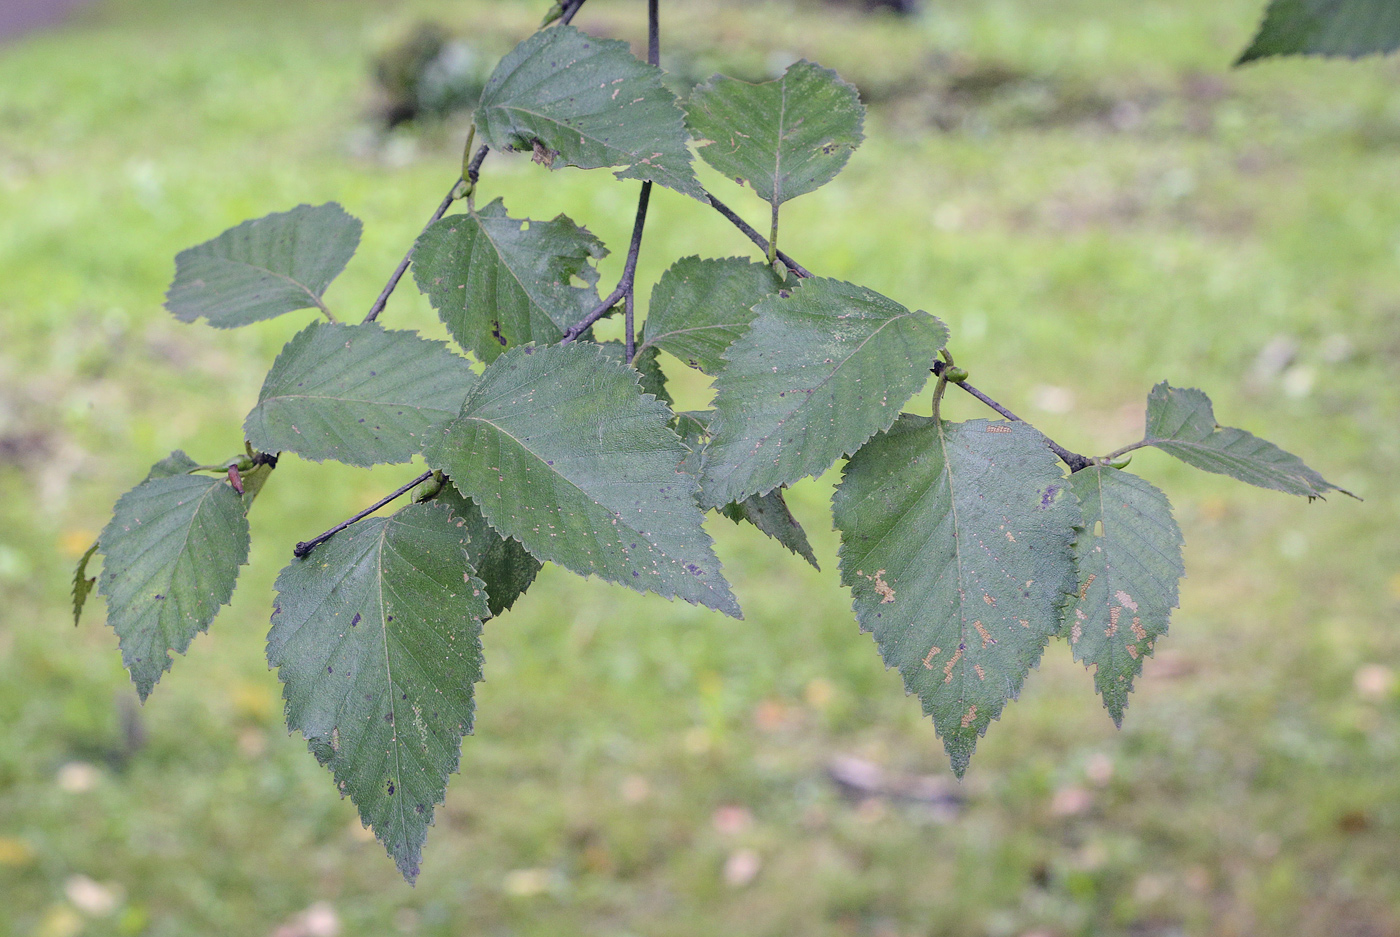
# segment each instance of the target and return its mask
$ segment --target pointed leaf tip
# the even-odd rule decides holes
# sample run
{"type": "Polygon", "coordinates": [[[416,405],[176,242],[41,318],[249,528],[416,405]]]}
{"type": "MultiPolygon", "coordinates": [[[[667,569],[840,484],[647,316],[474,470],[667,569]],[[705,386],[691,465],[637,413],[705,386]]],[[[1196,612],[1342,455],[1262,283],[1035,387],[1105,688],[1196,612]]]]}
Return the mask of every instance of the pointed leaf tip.
{"type": "Polygon", "coordinates": [[[1172,387],[1165,380],[1154,387],[1148,397],[1145,444],[1161,449],[1188,464],[1205,471],[1226,475],[1256,486],[1312,498],[1320,498],[1333,489],[1352,497],[1356,496],[1326,480],[1296,456],[1246,431],[1217,424],[1210,398],[1198,389],[1172,387]]]}
{"type": "Polygon", "coordinates": [[[956,775],[962,776],[979,739],[1018,691],[1060,622],[1060,610],[1075,583],[1072,550],[1079,508],[1042,436],[1026,424],[979,420],[951,423],[907,415],[852,456],[833,501],[833,517],[841,534],[840,563],[842,582],[851,589],[860,629],[873,633],[886,666],[898,667],[908,691],[917,695],[942,739],[956,775]]]}
{"type": "Polygon", "coordinates": [[[117,634],[122,656],[143,702],[172,662],[169,652],[185,653],[196,634],[207,629],[220,607],[231,599],[240,567],[248,561],[249,530],[241,499],[225,479],[200,475],[176,474],[147,480],[118,499],[112,519],[99,536],[98,552],[105,558],[97,587],[108,603],[108,622],[117,634]]]}
{"type": "Polygon", "coordinates": [[[1369,54],[1391,52],[1400,46],[1400,6],[1392,0],[1271,0],[1256,36],[1234,64],[1239,65],[1271,56],[1300,54],[1357,58],[1369,54]]]}
{"type": "Polygon", "coordinates": [[[1093,669],[1095,686],[1116,725],[1121,727],[1129,695],[1147,657],[1153,654],[1156,642],[1166,634],[1172,609],[1178,607],[1178,582],[1185,572],[1181,554],[1182,537],[1165,494],[1145,480],[1112,467],[1095,465],[1071,474],[1068,483],[1082,505],[1083,526],[1075,545],[1079,586],[1064,610],[1063,631],[1075,659],[1093,669]]]}
{"type": "Polygon", "coordinates": [[[475,684],[482,676],[481,623],[489,614],[484,586],[467,561],[467,532],[444,504],[413,504],[391,516],[365,519],[320,546],[310,558],[295,560],[278,575],[276,604],[266,654],[283,685],[288,727],[302,732],[314,756],[331,770],[338,789],[357,805],[362,822],[371,827],[408,882],[417,878],[423,845],[437,805],[444,801],[448,776],[459,768],[462,738],[473,730],[475,684]]]}

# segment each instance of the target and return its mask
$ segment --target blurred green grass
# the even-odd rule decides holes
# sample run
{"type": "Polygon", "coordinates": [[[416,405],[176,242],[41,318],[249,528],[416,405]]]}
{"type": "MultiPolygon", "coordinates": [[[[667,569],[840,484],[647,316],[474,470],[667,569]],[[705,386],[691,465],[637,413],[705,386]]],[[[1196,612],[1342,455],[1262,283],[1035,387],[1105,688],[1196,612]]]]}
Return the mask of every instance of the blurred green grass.
{"type": "MultiPolygon", "coordinates": [[[[791,499],[825,567],[819,575],[748,528],[709,523],[748,619],[740,622],[548,570],[514,612],[488,625],[478,723],[431,835],[417,889],[408,888],[299,741],[281,729],[278,684],[261,657],[273,580],[291,547],[393,487],[409,469],[358,471],[286,460],[252,514],[255,547],[234,601],[139,710],[97,603],[75,632],[66,604],[72,562],[150,463],[178,446],[205,460],[232,453],[265,367],[305,314],[230,333],[177,324],[159,306],[175,252],[251,215],[334,199],[367,222],[363,247],[326,298],[347,316],[366,306],[456,171],[455,127],[394,140],[375,157],[363,147],[368,55],[424,15],[502,42],[534,27],[541,3],[108,0],[61,29],[0,47],[0,827],[0,935],[265,934],[322,900],[333,907],[343,933],[683,935],[1400,934],[1400,710],[1393,680],[1400,613],[1400,426],[1396,379],[1400,340],[1400,97],[1396,62],[1286,61],[1227,71],[1257,20],[1255,1],[940,0],[917,22],[853,18],[820,4],[690,4],[668,34],[743,62],[803,54],[886,91],[942,58],[1013,69],[1142,108],[1127,120],[1023,121],[1024,99],[975,107],[953,132],[932,130],[926,97],[894,95],[871,114],[870,138],[841,180],[785,210],[784,247],[815,271],[858,281],[944,318],[975,382],[1073,448],[1100,453],[1135,438],[1147,389],[1160,378],[1210,391],[1222,421],[1266,434],[1368,501],[1306,505],[1141,453],[1133,465],[1173,496],[1188,543],[1182,606],[1118,733],[1093,696],[1091,679],[1058,642],[978,750],[954,819],[893,800],[846,801],[825,775],[832,756],[856,755],[896,773],[947,775],[941,743],[855,625],[840,587],[826,503],[833,477],[797,485],[791,499]],[[724,865],[744,848],[760,860],[750,884],[726,885],[724,865]],[[1295,361],[1276,374],[1258,370],[1261,349],[1296,343],[1295,361]],[[97,881],[115,906],[101,911],[78,876],[97,881]]],[[[635,186],[491,155],[482,191],[535,218],[565,211],[619,249],[629,230],[635,186]]],[[[641,260],[644,283],[683,253],[742,253],[747,245],[712,212],[660,191],[641,260]]],[[[592,0],[580,24],[635,39],[637,4],[592,0]]],[[[385,321],[442,335],[427,304],[406,285],[385,312],[385,321]]],[[[764,208],[709,174],[715,192],[759,221],[764,208]]],[[[704,403],[705,389],[677,365],[684,406],[704,403]]],[[[954,397],[952,416],[978,413],[954,397]]]]}

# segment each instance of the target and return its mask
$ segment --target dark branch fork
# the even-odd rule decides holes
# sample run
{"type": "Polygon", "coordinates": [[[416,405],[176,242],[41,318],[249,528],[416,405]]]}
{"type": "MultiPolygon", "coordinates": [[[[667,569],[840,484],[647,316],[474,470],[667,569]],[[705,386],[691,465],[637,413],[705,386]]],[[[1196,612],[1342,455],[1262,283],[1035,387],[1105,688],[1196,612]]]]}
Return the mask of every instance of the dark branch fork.
{"type": "MultiPolygon", "coordinates": [[[[710,205],[744,234],[766,255],[769,249],[769,241],[730,208],[710,193],[706,192],[706,196],[710,205]]],[[[811,278],[813,274],[779,249],[775,255],[786,267],[801,278],[811,278]]]]}
{"type": "MultiPolygon", "coordinates": [[[[564,335],[560,344],[571,343],[613,309],[619,301],[624,303],[626,360],[630,362],[635,354],[634,306],[636,270],[653,182],[645,181],[642,185],[623,273],[615,289],[564,335]]],[[[430,470],[364,510],[309,541],[297,543],[294,556],[305,557],[318,545],[428,480],[434,473],[430,470]]],[[[474,192],[482,163],[489,152],[489,147],[483,144],[466,165],[462,175],[431,217],[424,230],[442,218],[453,201],[474,192]]],[[[771,243],[736,213],[712,194],[705,192],[709,204],[746,236],[766,255],[771,243]]],[[[364,321],[375,321],[412,260],[411,247],[392,275],[364,321]]],[[[659,0],[648,0],[648,62],[659,66],[659,0]]],[[[1066,449],[1042,433],[1050,449],[1074,472],[1092,464],[1088,458],[1066,449]]],[[[1026,422],[989,396],[964,381],[958,386],[1009,420],[1026,422]]],[[[787,269],[800,278],[811,278],[813,274],[780,249],[774,255],[787,269]]],[[[586,0],[564,0],[558,23],[569,24],[586,0]]],[[[937,360],[932,366],[933,373],[940,376],[947,364],[937,360]]]]}
{"type": "MultiPolygon", "coordinates": [[[[624,303],[626,360],[630,362],[635,354],[635,329],[634,320],[635,274],[653,182],[645,181],[642,186],[623,273],[616,288],[563,336],[560,344],[570,343],[613,309],[620,300],[624,303]]],[[[653,65],[659,65],[659,0],[648,0],[648,62],[653,65]]],[[[566,9],[560,21],[567,23],[586,0],[578,0],[566,9]]]]}

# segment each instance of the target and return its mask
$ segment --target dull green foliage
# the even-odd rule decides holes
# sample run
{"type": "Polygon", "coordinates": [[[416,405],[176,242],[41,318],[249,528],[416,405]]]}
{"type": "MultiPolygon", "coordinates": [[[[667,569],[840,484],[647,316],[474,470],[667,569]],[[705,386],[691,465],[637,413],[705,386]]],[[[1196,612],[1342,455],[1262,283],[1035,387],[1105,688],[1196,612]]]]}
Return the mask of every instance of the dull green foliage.
{"type": "Polygon", "coordinates": [[[638,350],[657,347],[713,377],[724,368],[723,354],[735,340],[745,332],[754,317],[753,307],[765,297],[777,292],[783,284],[771,267],[742,258],[706,259],[693,256],[676,261],[661,277],[653,289],[646,324],[646,335],[638,350]]]}
{"type": "Polygon", "coordinates": [[[1210,472],[1224,474],[1257,486],[1312,498],[1321,497],[1332,490],[1352,495],[1329,482],[1294,455],[1241,429],[1220,426],[1215,420],[1211,401],[1202,391],[1188,388],[1174,388],[1164,381],[1154,387],[1148,398],[1146,431],[1143,443],[1158,448],[1195,467],[1210,472]]]}
{"type": "Polygon", "coordinates": [[[313,307],[325,310],[322,294],[350,260],[358,246],[363,225],[334,202],[318,206],[303,205],[241,224],[200,245],[185,250],[176,256],[176,274],[167,294],[166,308],[182,321],[191,322],[202,316],[216,328],[238,327],[300,309],[313,307]]]}
{"type": "Polygon", "coordinates": [[[836,526],[841,532],[841,580],[851,589],[861,630],[872,632],[886,665],[898,668],[909,691],[917,694],[941,737],[958,776],[964,773],[977,742],[1010,698],[1015,698],[1059,623],[1059,611],[1074,586],[1073,542],[1080,509],[1038,432],[1024,424],[979,420],[951,423],[906,415],[888,432],[876,438],[850,461],[832,505],[836,526]]]}
{"type": "Polygon", "coordinates": [[[186,454],[183,450],[177,449],[168,456],[153,464],[144,481],[148,481],[158,478],[164,478],[186,474],[198,468],[199,464],[186,454]]]}
{"type": "Polygon", "coordinates": [[[949,336],[945,325],[923,311],[912,311],[874,291],[836,280],[814,277],[786,295],[772,295],[755,306],[756,317],[747,333],[725,352],[726,365],[716,382],[715,412],[706,459],[702,504],[714,508],[824,471],[839,457],[856,452],[872,435],[892,425],[903,405],[927,382],[930,367],[949,336]]]}
{"type": "MultiPolygon", "coordinates": [[[[762,495],[753,495],[740,502],[731,503],[718,508],[719,513],[737,523],[748,522],[808,562],[816,569],[820,568],[804,530],[787,507],[781,487],[762,495]]],[[[682,465],[684,471],[702,477],[708,436],[708,428],[714,411],[688,411],[677,415],[675,422],[677,431],[690,451],[682,465]]]]}
{"type": "Polygon", "coordinates": [[[1391,0],[1271,0],[1258,33],[1248,48],[1239,56],[1238,65],[1269,56],[1297,54],[1356,57],[1377,53],[1388,53],[1400,46],[1400,5],[1391,0]]]}
{"type": "MultiPolygon", "coordinates": [[[[630,366],[639,374],[642,393],[650,394],[670,408],[674,401],[666,387],[666,378],[658,359],[658,349],[654,346],[646,346],[643,342],[640,329],[637,338],[639,344],[630,366]]],[[[618,364],[625,364],[625,343],[617,340],[609,340],[598,343],[598,347],[613,361],[618,364]]]]}
{"type": "Polygon", "coordinates": [[[442,218],[421,235],[414,249],[413,273],[419,289],[427,295],[458,344],[488,364],[508,348],[533,342],[547,345],[558,341],[598,303],[596,261],[609,253],[600,240],[561,214],[551,222],[509,219],[502,199],[496,199],[480,210],[442,218]]]}
{"type": "Polygon", "coordinates": [[[358,466],[407,461],[417,454],[429,432],[456,414],[475,378],[466,360],[450,352],[444,343],[421,338],[415,332],[384,329],[374,323],[355,325],[313,323],[289,341],[265,378],[258,403],[245,420],[244,430],[251,445],[265,452],[290,451],[316,461],[331,459],[358,466]]]}
{"type": "Polygon", "coordinates": [[[87,577],[87,565],[97,551],[99,544],[95,541],[83,554],[76,565],[71,590],[72,608],[75,627],[79,624],[82,612],[88,597],[96,584],[96,577],[87,577]]]}
{"type": "Polygon", "coordinates": [[[1093,668],[1095,685],[1116,725],[1121,725],[1129,694],[1146,658],[1152,654],[1156,641],[1166,633],[1172,609],[1178,606],[1178,581],[1186,573],[1181,558],[1182,537],[1165,494],[1144,479],[1108,466],[1094,465],[1069,475],[1069,488],[1081,502],[1082,528],[1075,546],[1079,585],[1073,601],[1065,607],[1063,632],[1076,659],[1093,668]]]}
{"type": "Polygon", "coordinates": [[[426,832],[445,793],[447,776],[458,769],[461,739],[473,729],[473,687],[482,675],[481,621],[490,615],[484,587],[467,562],[468,532],[444,505],[411,505],[391,517],[366,520],[281,571],[266,657],[283,684],[288,727],[302,732],[314,756],[331,770],[342,794],[350,797],[409,882],[416,878],[426,832]]]}
{"type": "Polygon", "coordinates": [[[706,162],[736,182],[750,185],[758,196],[776,208],[784,202],[810,192],[833,180],[862,141],[865,110],[855,87],[830,70],[803,60],[790,66],[779,79],[757,84],[717,75],[694,90],[686,107],[687,125],[700,144],[699,153],[706,162]]]}
{"type": "Polygon", "coordinates": [[[693,171],[682,114],[659,69],[635,58],[625,42],[589,36],[570,26],[557,26],[537,32],[502,59],[486,85],[475,118],[482,139],[495,148],[534,151],[536,160],[549,166],[561,164],[587,169],[622,166],[617,178],[649,180],[698,199],[705,198],[693,171]]]}
{"type": "Polygon", "coordinates": [[[542,566],[524,547],[519,540],[501,535],[485,519],[477,503],[462,494],[449,481],[444,484],[435,501],[448,507],[469,537],[466,549],[469,564],[486,589],[490,614],[494,618],[510,608],[531,585],[542,566]]]}
{"type": "MultiPolygon", "coordinates": [[[[949,335],[940,321],[851,282],[790,277],[741,259],[677,261],[655,287],[645,324],[630,321],[638,283],[627,296],[627,344],[582,331],[574,345],[557,345],[596,303],[601,242],[563,215],[548,223],[510,219],[500,199],[433,224],[410,253],[416,279],[456,339],[487,369],[480,380],[442,344],[372,326],[314,325],[292,339],[274,365],[247,425],[247,457],[202,468],[179,452],[153,470],[140,492],[199,490],[245,511],[272,471],[256,447],[361,465],[409,460],[427,445],[421,504],[387,519],[360,520],[298,546],[308,556],[284,570],[268,651],[287,685],[288,725],[301,729],[410,880],[416,875],[426,829],[472,719],[472,684],[481,676],[480,621],[513,607],[547,559],[580,573],[740,615],[701,523],[704,507],[752,524],[816,566],[816,553],[785,503],[785,485],[852,457],[834,505],[842,536],[842,580],[853,590],[857,617],[929,712],[960,775],[985,728],[1017,694],[1050,634],[1065,628],[1116,718],[1174,602],[1179,543],[1164,495],[1058,447],[1066,464],[1092,466],[1066,482],[1039,433],[1022,423],[946,423],[899,413],[920,390],[949,335]],[[715,411],[673,415],[660,351],[716,377],[715,411]],[[1131,567],[1150,548],[1161,553],[1147,574],[1131,567]],[[1086,486],[1088,506],[1082,520],[1072,492],[1086,486]]],[[[654,180],[701,199],[687,146],[700,143],[712,166],[749,184],[776,209],[834,178],[862,138],[863,110],[852,87],[808,62],[761,86],[716,77],[693,96],[690,141],[657,69],[639,63],[622,43],[555,26],[526,39],[496,69],[476,123],[491,148],[529,149],[544,164],[624,167],[620,177],[654,180]]],[[[231,326],[322,303],[321,296],[358,242],[359,224],[331,204],[253,221],[181,256],[171,309],[231,326]]],[[[1150,404],[1148,440],[1195,465],[1301,494],[1333,488],[1291,456],[1243,432],[1217,428],[1205,395],[1161,386],[1150,404]]],[[[200,607],[142,634],[182,649],[213,613],[200,607]]],[[[124,576],[169,547],[121,554],[122,538],[103,534],[104,575],[124,576]]],[[[164,519],[137,517],[124,498],[117,515],[130,539],[151,538],[164,519]]],[[[143,696],[163,670],[141,656],[128,662],[143,696]]],[[[177,587],[207,604],[221,595],[225,556],[206,587],[177,587]]],[[[115,586],[108,601],[119,635],[134,614],[115,586]]],[[[729,702],[703,689],[704,718],[722,724],[729,702]]],[[[209,519],[176,498],[196,542],[209,519]]],[[[91,583],[81,564],[73,585],[76,612],[91,583]]],[[[474,200],[495,177],[454,186],[474,200]]],[[[785,679],[804,663],[783,661],[785,679]]]]}
{"type": "Polygon", "coordinates": [[[152,478],[118,499],[112,518],[98,539],[104,562],[97,589],[107,599],[108,623],[118,635],[123,660],[143,701],[171,665],[170,650],[183,654],[196,634],[207,629],[220,607],[231,599],[240,567],[248,560],[249,532],[241,498],[223,478],[185,474],[152,478]]]}
{"type": "Polygon", "coordinates": [[[740,502],[728,504],[719,509],[721,514],[736,523],[747,522],[781,544],[794,554],[804,559],[816,570],[820,567],[804,530],[792,514],[785,501],[782,487],[761,495],[753,495],[740,502]]]}
{"type": "Polygon", "coordinates": [[[664,404],[642,394],[636,372],[612,360],[594,345],[514,349],[494,361],[464,404],[461,413],[424,452],[428,464],[449,474],[459,489],[478,503],[493,528],[520,540],[536,558],[553,561],[582,575],[592,574],[636,589],[684,599],[739,617],[740,611],[721,573],[695,502],[697,478],[677,470],[688,451],[667,424],[672,414],[664,404]]]}

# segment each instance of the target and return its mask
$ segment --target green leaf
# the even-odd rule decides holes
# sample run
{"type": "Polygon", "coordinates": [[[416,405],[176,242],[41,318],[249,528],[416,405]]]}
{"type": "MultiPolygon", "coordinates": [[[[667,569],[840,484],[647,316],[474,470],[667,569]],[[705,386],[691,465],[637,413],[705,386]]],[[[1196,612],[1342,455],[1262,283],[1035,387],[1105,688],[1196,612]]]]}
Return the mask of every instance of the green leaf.
{"type": "Polygon", "coordinates": [[[245,222],[200,245],[185,250],[176,257],[176,276],[167,294],[166,308],[182,321],[192,322],[203,315],[211,326],[222,328],[238,327],[300,309],[315,307],[325,311],[322,295],[331,282],[342,271],[359,244],[362,224],[334,202],[315,207],[307,205],[245,222]]]}
{"type": "Polygon", "coordinates": [[[517,539],[503,536],[488,523],[476,502],[462,494],[448,481],[434,500],[447,506],[470,536],[466,549],[469,563],[485,586],[490,613],[494,617],[509,609],[533,582],[542,564],[531,555],[517,539]]]}
{"type": "Polygon", "coordinates": [[[1016,697],[1049,638],[1058,630],[1062,608],[1075,583],[1072,549],[1080,512],[1042,436],[1026,424],[977,420],[955,424],[904,414],[890,431],[875,438],[851,459],[833,501],[835,525],[841,532],[841,580],[852,589],[855,610],[862,629],[873,633],[885,664],[899,668],[908,691],[917,694],[941,737],[957,774],[962,776],[978,739],[1001,713],[1007,699],[1016,697]]]}
{"type": "Polygon", "coordinates": [[[1356,497],[1329,482],[1294,455],[1241,429],[1222,427],[1216,423],[1211,400],[1201,390],[1172,387],[1165,381],[1153,387],[1148,399],[1146,432],[1143,444],[1154,446],[1199,469],[1230,476],[1256,486],[1313,498],[1332,490],[1356,497]]]}
{"type": "Polygon", "coordinates": [[[764,495],[753,495],[741,502],[729,504],[720,509],[720,513],[736,523],[747,522],[787,548],[794,554],[804,559],[815,569],[821,570],[803,529],[786,504],[782,489],[778,488],[764,495]]]}
{"type": "Polygon", "coordinates": [[[502,59],[485,86],[475,118],[482,141],[499,150],[534,150],[537,160],[551,166],[559,162],[584,169],[625,166],[617,178],[650,180],[703,201],[706,195],[694,175],[683,116],[671,92],[662,84],[662,70],[636,59],[625,41],[595,38],[567,25],[538,31],[502,59]]]}
{"type": "Polygon", "coordinates": [[[1299,54],[1357,57],[1373,53],[1388,53],[1400,46],[1400,5],[1393,0],[1271,0],[1257,36],[1237,60],[1236,65],[1269,56],[1299,54]]]}
{"type": "Polygon", "coordinates": [[[118,499],[112,519],[99,536],[99,551],[105,558],[97,589],[108,601],[108,622],[118,635],[122,656],[143,702],[171,664],[170,649],[183,654],[196,634],[207,629],[220,607],[230,600],[240,567],[248,560],[249,530],[241,499],[224,478],[185,474],[147,480],[118,499]]]}
{"type": "Polygon", "coordinates": [[[155,463],[149,471],[145,481],[149,481],[158,478],[163,478],[186,474],[198,468],[199,464],[192,459],[182,450],[177,449],[168,456],[155,463]]]}
{"type": "Polygon", "coordinates": [[[473,576],[466,558],[467,535],[444,505],[414,504],[389,517],[362,520],[283,569],[275,585],[278,592],[266,654],[283,683],[288,728],[301,731],[318,760],[331,769],[340,792],[350,797],[410,883],[417,877],[423,844],[437,804],[444,802],[447,776],[459,767],[461,739],[474,728],[474,685],[482,677],[481,622],[488,614],[483,584],[473,576]]]}
{"type": "Polygon", "coordinates": [[[816,189],[835,178],[863,139],[864,108],[855,87],[841,79],[836,72],[803,60],[791,65],[781,78],[756,85],[717,74],[693,91],[686,109],[687,125],[700,144],[699,153],[708,164],[738,183],[748,183],[761,198],[775,206],[816,189]]]}
{"type": "Polygon", "coordinates": [[[724,369],[723,354],[748,328],[754,317],[753,306],[765,297],[777,292],[784,285],[770,267],[741,258],[703,259],[693,256],[679,260],[663,274],[652,293],[646,321],[646,336],[641,348],[659,348],[712,376],[724,369]]]}
{"type": "Polygon", "coordinates": [[[449,351],[443,342],[427,340],[410,331],[386,330],[373,323],[354,325],[313,323],[289,341],[266,376],[258,402],[244,423],[248,442],[264,452],[290,451],[315,461],[331,459],[358,466],[409,461],[418,452],[427,433],[456,414],[476,378],[467,360],[449,351]]]}
{"type": "MultiPolygon", "coordinates": [[[[763,533],[781,544],[819,570],[819,566],[803,529],[787,507],[781,487],[765,495],[754,495],[742,502],[726,504],[718,512],[736,523],[749,522],[763,533]]],[[[676,415],[676,429],[690,451],[682,470],[702,476],[708,427],[712,411],[689,411],[676,415]]]]}
{"type": "Polygon", "coordinates": [[[751,329],[728,349],[726,366],[716,381],[715,419],[711,426],[713,439],[707,450],[702,505],[710,507],[741,500],[826,470],[837,458],[853,452],[894,421],[901,407],[928,381],[930,367],[949,336],[945,325],[923,311],[913,312],[875,292],[841,281],[812,277],[785,298],[786,290],[759,302],[751,329]]]}
{"type": "Polygon", "coordinates": [[[689,452],[667,424],[672,415],[665,405],[641,392],[638,373],[612,360],[596,344],[514,348],[489,366],[464,404],[461,413],[424,452],[429,465],[450,475],[458,489],[478,503],[490,525],[502,534],[517,538],[537,558],[667,597],[677,596],[740,617],[739,609],[722,576],[695,502],[697,479],[678,468],[689,452]]]}
{"type": "Polygon", "coordinates": [[[419,290],[427,295],[456,341],[488,364],[507,348],[530,343],[553,344],[586,316],[599,301],[596,288],[599,273],[591,263],[609,253],[600,240],[562,215],[549,222],[510,219],[500,198],[476,212],[449,216],[431,225],[420,237],[414,249],[412,267],[419,290]],[[571,285],[575,278],[586,286],[571,285]]]}
{"type": "Polygon", "coordinates": [[[96,577],[87,577],[87,565],[98,549],[99,544],[95,541],[85,552],[80,559],[75,569],[74,578],[71,593],[75,627],[79,624],[82,611],[90,594],[96,583],[96,577]]]}
{"type": "MultiPolygon", "coordinates": [[[[638,372],[642,391],[652,395],[670,407],[674,402],[666,387],[666,377],[659,364],[657,348],[637,344],[631,367],[638,372]]],[[[619,364],[625,363],[625,343],[619,340],[609,340],[597,344],[611,360],[619,364]]],[[[642,335],[639,331],[637,342],[642,342],[642,335]]]]}
{"type": "Polygon", "coordinates": [[[1166,633],[1172,609],[1178,606],[1178,582],[1185,572],[1181,556],[1182,538],[1165,494],[1142,478],[1107,466],[1093,465],[1069,475],[1069,486],[1081,503],[1083,528],[1076,545],[1079,586],[1075,598],[1065,609],[1064,626],[1075,658],[1095,668],[1095,685],[1116,724],[1120,726],[1134,680],[1142,671],[1144,658],[1152,653],[1156,640],[1166,633]]]}

